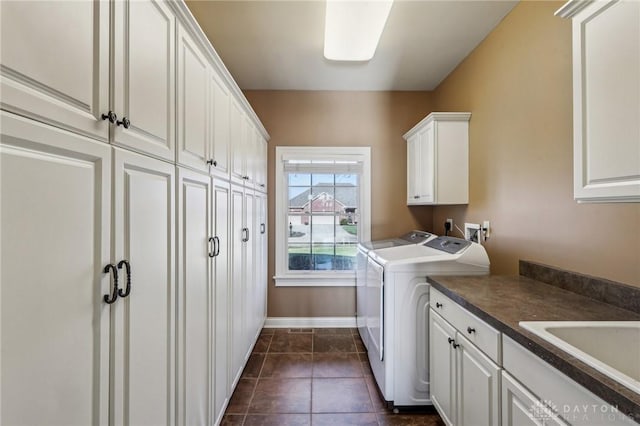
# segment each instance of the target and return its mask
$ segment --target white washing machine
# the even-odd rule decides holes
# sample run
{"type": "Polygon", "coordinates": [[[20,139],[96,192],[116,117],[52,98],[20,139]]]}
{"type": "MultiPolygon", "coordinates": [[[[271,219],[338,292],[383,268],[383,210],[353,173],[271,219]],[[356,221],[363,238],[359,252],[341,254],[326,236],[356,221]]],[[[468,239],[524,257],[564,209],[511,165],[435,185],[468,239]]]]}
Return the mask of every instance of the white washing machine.
{"type": "Polygon", "coordinates": [[[366,324],[369,313],[367,309],[367,298],[369,297],[366,285],[366,277],[368,253],[373,250],[411,245],[421,244],[436,237],[436,236],[427,232],[414,230],[397,238],[358,243],[356,279],[356,323],[361,339],[368,350],[369,341],[366,324]]]}
{"type": "Polygon", "coordinates": [[[368,299],[367,303],[378,304],[376,315],[366,320],[370,338],[368,350],[368,357],[378,386],[386,401],[396,407],[430,405],[428,344],[429,286],[425,277],[436,275],[488,275],[490,263],[486,251],[481,245],[453,237],[437,237],[423,244],[370,251],[367,266],[367,285],[377,296],[375,300],[368,299]]]}

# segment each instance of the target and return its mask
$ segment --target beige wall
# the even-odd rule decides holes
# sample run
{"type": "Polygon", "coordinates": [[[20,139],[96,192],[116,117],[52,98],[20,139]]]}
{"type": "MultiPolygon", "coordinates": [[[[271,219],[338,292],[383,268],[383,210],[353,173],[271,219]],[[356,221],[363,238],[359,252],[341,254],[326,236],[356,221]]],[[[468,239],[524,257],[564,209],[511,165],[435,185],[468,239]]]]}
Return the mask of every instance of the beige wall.
{"type": "Polygon", "coordinates": [[[434,209],[435,232],[442,232],[444,219],[451,216],[461,227],[465,221],[476,222],[491,220],[493,235],[486,245],[494,274],[517,274],[517,259],[528,259],[633,285],[640,286],[640,204],[578,204],[573,200],[572,155],[572,109],[571,22],[552,15],[564,2],[525,2],[520,3],[504,20],[435,91],[436,109],[443,111],[471,111],[470,134],[470,203],[464,207],[438,207],[434,209]]]}
{"type": "MultiPolygon", "coordinates": [[[[271,137],[268,150],[268,171],[269,193],[268,205],[270,234],[268,251],[269,255],[268,273],[271,278],[274,274],[275,227],[274,222],[274,162],[276,146],[372,146],[372,239],[379,239],[396,236],[414,228],[429,229],[432,224],[432,208],[426,207],[411,208],[406,207],[406,146],[402,135],[432,110],[431,94],[427,92],[317,92],[295,91],[246,91],[245,95],[268,131],[271,137]]],[[[348,316],[355,314],[355,290],[351,288],[311,288],[275,287],[273,281],[269,278],[268,301],[268,317],[293,316],[348,316]]]]}

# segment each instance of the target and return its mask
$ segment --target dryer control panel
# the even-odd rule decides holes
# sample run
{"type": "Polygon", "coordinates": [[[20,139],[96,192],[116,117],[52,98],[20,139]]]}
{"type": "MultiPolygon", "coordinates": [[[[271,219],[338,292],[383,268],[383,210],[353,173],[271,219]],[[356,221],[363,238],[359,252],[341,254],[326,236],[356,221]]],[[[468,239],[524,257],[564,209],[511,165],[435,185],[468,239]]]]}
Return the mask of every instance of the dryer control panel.
{"type": "Polygon", "coordinates": [[[472,244],[471,242],[463,239],[453,237],[445,236],[440,236],[422,245],[451,254],[456,254],[461,252],[472,244]]]}

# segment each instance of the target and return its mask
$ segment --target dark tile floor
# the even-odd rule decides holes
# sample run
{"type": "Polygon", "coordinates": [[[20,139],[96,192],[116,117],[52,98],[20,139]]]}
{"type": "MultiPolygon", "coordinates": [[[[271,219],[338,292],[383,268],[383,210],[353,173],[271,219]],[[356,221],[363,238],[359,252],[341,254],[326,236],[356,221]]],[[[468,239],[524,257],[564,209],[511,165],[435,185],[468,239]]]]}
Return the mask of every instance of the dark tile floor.
{"type": "Polygon", "coordinates": [[[270,425],[277,426],[300,425],[411,425],[444,426],[437,413],[395,414],[386,408],[375,384],[364,347],[356,329],[344,328],[340,329],[264,329],[257,343],[229,404],[222,422],[223,425],[270,425]]]}

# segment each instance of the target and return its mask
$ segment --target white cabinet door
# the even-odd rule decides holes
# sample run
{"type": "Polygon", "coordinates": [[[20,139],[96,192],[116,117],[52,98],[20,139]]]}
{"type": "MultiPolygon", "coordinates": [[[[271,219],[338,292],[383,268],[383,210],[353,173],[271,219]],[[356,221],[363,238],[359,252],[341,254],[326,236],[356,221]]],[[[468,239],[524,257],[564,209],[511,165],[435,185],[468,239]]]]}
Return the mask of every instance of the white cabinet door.
{"type": "Polygon", "coordinates": [[[229,237],[231,245],[231,304],[230,327],[231,364],[230,389],[234,387],[238,380],[242,371],[246,354],[245,347],[246,324],[245,313],[247,309],[245,301],[246,289],[244,279],[244,258],[246,245],[244,241],[245,236],[244,213],[244,188],[234,185],[231,188],[231,224],[229,237]]]}
{"type": "Polygon", "coordinates": [[[418,179],[416,183],[416,190],[420,203],[432,203],[434,200],[434,185],[436,173],[435,154],[435,123],[432,122],[419,132],[419,154],[417,157],[419,172],[417,174],[418,179]]]}
{"type": "Polygon", "coordinates": [[[175,395],[175,283],[175,248],[174,225],[175,205],[174,166],[164,162],[119,149],[114,147],[114,237],[115,260],[127,259],[131,266],[131,291],[128,297],[114,303],[115,319],[113,323],[115,357],[113,383],[113,423],[128,425],[150,424],[157,425],[173,425],[175,421],[174,409],[175,395]]]}
{"type": "Polygon", "coordinates": [[[0,39],[0,76],[1,108],[105,141],[109,135],[109,123],[102,120],[101,115],[108,113],[109,103],[109,2],[102,1],[69,2],[57,1],[3,1],[1,6],[0,25],[2,32],[0,39]]]}
{"type": "Polygon", "coordinates": [[[574,198],[579,201],[606,202],[640,202],[640,98],[640,1],[609,1],[571,2],[557,12],[562,17],[572,17],[573,33],[573,132],[574,154],[574,198]]]}
{"type": "Polygon", "coordinates": [[[267,228],[266,230],[267,220],[266,207],[267,203],[266,194],[256,193],[257,208],[256,219],[256,244],[255,255],[256,285],[255,306],[258,334],[264,323],[266,316],[267,275],[267,228]]]}
{"type": "Polygon", "coordinates": [[[559,418],[559,416],[546,407],[543,403],[516,380],[503,370],[501,375],[502,377],[501,386],[502,400],[502,426],[538,426],[549,425],[564,426],[567,424],[559,418]]]}
{"type": "Polygon", "coordinates": [[[455,347],[457,354],[457,395],[458,413],[456,424],[462,426],[489,426],[499,424],[500,414],[500,368],[470,342],[458,332],[455,338],[455,347]]]}
{"type": "Polygon", "coordinates": [[[258,189],[266,193],[267,187],[267,170],[268,152],[268,148],[267,141],[258,133],[258,153],[257,151],[258,159],[258,168],[256,181],[258,189]]]}
{"type": "Polygon", "coordinates": [[[219,424],[231,393],[229,374],[231,349],[229,344],[231,331],[230,326],[230,316],[231,292],[229,276],[230,248],[229,228],[230,190],[229,183],[219,180],[214,180],[213,193],[213,230],[217,245],[213,262],[213,279],[215,290],[214,298],[215,302],[215,311],[214,363],[214,375],[215,379],[214,398],[214,412],[213,419],[215,424],[219,424]]]}
{"type": "Polygon", "coordinates": [[[234,182],[242,183],[245,181],[244,177],[246,176],[245,169],[245,144],[246,132],[244,115],[240,107],[235,99],[232,99],[230,103],[230,140],[231,162],[231,177],[234,182]]]}
{"type": "Polygon", "coordinates": [[[113,2],[114,18],[114,49],[113,64],[114,74],[113,89],[114,109],[121,124],[114,126],[112,140],[116,144],[157,157],[169,160],[175,160],[174,143],[175,103],[175,16],[166,3],[155,0],[122,0],[113,2]],[[130,124],[125,128],[125,117],[130,124]]]}
{"type": "Polygon", "coordinates": [[[178,86],[177,93],[178,98],[177,125],[178,134],[177,143],[177,163],[187,166],[203,171],[208,171],[208,141],[210,129],[211,113],[208,96],[210,69],[207,60],[191,37],[181,25],[178,30],[178,43],[177,48],[178,54],[177,71],[178,86]]]}
{"type": "Polygon", "coordinates": [[[455,329],[430,308],[429,323],[429,362],[430,382],[431,400],[445,423],[449,426],[456,424],[455,412],[456,410],[456,401],[455,388],[456,384],[455,357],[455,350],[451,347],[451,342],[455,337],[455,329]]]}
{"type": "Polygon", "coordinates": [[[214,305],[210,256],[215,255],[211,229],[211,180],[209,175],[178,168],[178,207],[177,212],[178,222],[178,319],[177,324],[178,360],[178,424],[183,425],[210,424],[213,380],[211,368],[215,346],[213,342],[213,325],[214,305]]]}
{"type": "Polygon", "coordinates": [[[419,197],[417,190],[417,183],[419,180],[419,134],[415,134],[407,140],[407,203],[410,204],[416,203],[419,197]]]}
{"type": "Polygon", "coordinates": [[[246,240],[244,244],[245,260],[243,268],[244,274],[245,289],[244,302],[247,308],[245,311],[245,320],[246,327],[244,337],[244,359],[246,360],[250,355],[251,347],[258,334],[256,313],[253,299],[258,291],[256,279],[255,246],[255,242],[259,240],[259,231],[255,228],[256,200],[256,196],[252,190],[245,190],[245,197],[244,220],[246,230],[246,240]]]}
{"type": "Polygon", "coordinates": [[[2,350],[0,423],[6,425],[58,424],[62,425],[107,424],[109,393],[109,306],[103,302],[103,295],[110,293],[110,275],[102,273],[109,261],[111,148],[107,145],[2,111],[0,123],[0,188],[1,280],[2,284],[1,315],[2,331],[0,343],[2,350]]]}
{"type": "Polygon", "coordinates": [[[228,178],[230,172],[229,161],[230,127],[230,99],[228,91],[225,85],[212,69],[210,75],[210,91],[211,95],[210,106],[213,112],[209,116],[213,118],[211,124],[212,128],[211,131],[209,159],[211,163],[211,171],[224,178],[228,178]]]}

